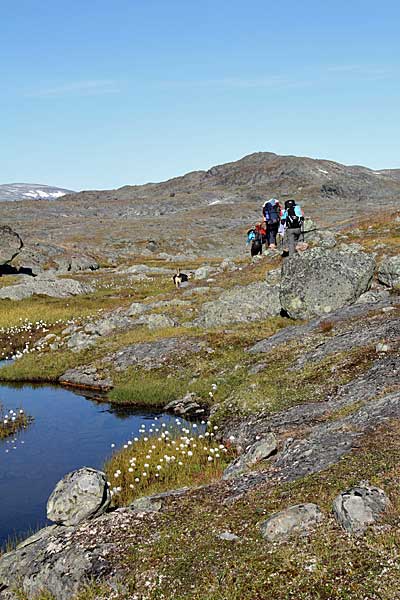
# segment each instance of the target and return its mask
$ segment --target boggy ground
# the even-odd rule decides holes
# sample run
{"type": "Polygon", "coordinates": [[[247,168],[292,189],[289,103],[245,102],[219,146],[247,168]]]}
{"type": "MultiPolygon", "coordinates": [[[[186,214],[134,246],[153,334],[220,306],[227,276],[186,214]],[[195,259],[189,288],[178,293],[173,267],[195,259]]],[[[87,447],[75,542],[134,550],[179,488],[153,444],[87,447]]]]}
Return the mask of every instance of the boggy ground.
{"type": "MultiPolygon", "coordinates": [[[[280,257],[273,255],[250,264],[238,263],[242,270],[214,273],[211,282],[198,281],[185,290],[172,290],[169,275],[152,275],[150,280],[132,281],[115,271],[80,276],[97,284],[96,293],[69,302],[39,299],[25,301],[31,320],[43,318],[43,307],[54,307],[46,315],[46,326],[62,340],[68,320],[81,328],[112,311],[120,315],[134,302],[149,304],[179,300],[189,302],[152,306],[150,312],[167,316],[179,322],[179,326],[150,329],[142,323],[98,337],[94,346],[75,352],[61,343],[60,348],[31,352],[0,372],[3,380],[57,380],[66,370],[90,365],[112,381],[111,400],[164,406],[173,397],[192,391],[211,413],[211,424],[217,426],[222,438],[241,450],[270,431],[278,437],[278,453],[242,476],[229,481],[218,481],[165,500],[159,514],[139,513],[124,507],[57,537],[61,563],[71,549],[96,559],[85,575],[97,580],[83,584],[75,600],[103,599],[196,600],[318,599],[387,600],[400,597],[400,516],[398,463],[400,456],[400,302],[396,293],[375,303],[357,305],[307,323],[294,323],[280,316],[248,324],[233,324],[207,329],[184,326],[195,318],[204,301],[218,296],[225,289],[263,279],[280,264],[280,257]],[[361,538],[353,538],[342,532],[330,514],[335,495],[364,479],[384,489],[392,503],[389,512],[361,538]],[[316,502],[327,516],[312,535],[276,545],[262,539],[258,525],[272,513],[301,502],[316,502]],[[119,370],[108,358],[136,345],[175,339],[198,346],[195,353],[181,351],[149,369],[137,362],[119,370]],[[233,540],[220,539],[219,534],[228,531],[238,536],[233,540]],[[185,294],[197,287],[209,288],[204,292],[185,294]]],[[[381,253],[396,254],[394,230],[382,221],[380,230],[381,253]]],[[[363,230],[343,233],[347,240],[372,245],[369,224],[363,230]]],[[[21,304],[9,303],[3,328],[17,326],[13,310],[20,319],[21,304]]],[[[20,333],[7,331],[9,347],[20,349],[20,333]]],[[[50,592],[42,592],[41,600],[53,598],[50,592]]],[[[187,267],[196,268],[200,263],[187,263],[187,267]]],[[[28,598],[19,590],[19,599],[28,598]]]]}

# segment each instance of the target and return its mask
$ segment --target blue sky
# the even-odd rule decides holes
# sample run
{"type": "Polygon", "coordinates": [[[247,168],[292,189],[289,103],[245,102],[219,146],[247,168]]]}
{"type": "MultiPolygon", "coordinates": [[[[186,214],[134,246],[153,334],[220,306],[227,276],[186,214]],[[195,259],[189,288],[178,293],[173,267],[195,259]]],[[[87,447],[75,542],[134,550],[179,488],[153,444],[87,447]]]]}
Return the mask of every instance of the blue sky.
{"type": "Polygon", "coordinates": [[[348,164],[363,164],[373,168],[400,167],[400,38],[399,33],[400,5],[399,1],[353,0],[329,2],[310,0],[145,0],[0,0],[0,134],[0,183],[37,182],[77,189],[100,189],[166,179],[190,171],[237,159],[255,150],[333,159],[348,164]]]}

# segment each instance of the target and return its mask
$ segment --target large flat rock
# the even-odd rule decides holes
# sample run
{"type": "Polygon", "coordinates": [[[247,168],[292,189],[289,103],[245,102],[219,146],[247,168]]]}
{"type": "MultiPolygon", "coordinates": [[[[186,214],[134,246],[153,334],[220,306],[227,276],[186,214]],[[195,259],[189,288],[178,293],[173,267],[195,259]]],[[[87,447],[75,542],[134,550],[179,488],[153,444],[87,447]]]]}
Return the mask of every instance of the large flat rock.
{"type": "Polygon", "coordinates": [[[329,249],[315,248],[306,253],[284,260],[280,293],[281,306],[292,319],[306,319],[331,313],[337,309],[353,303],[364,293],[368,290],[374,273],[375,263],[373,257],[352,246],[343,246],[339,249],[329,249]]]}
{"type": "Polygon", "coordinates": [[[137,366],[149,369],[159,368],[168,362],[172,358],[175,360],[181,356],[191,353],[197,353],[201,351],[205,343],[193,337],[172,337],[159,340],[134,344],[126,347],[121,350],[110,355],[104,359],[104,363],[112,363],[113,368],[117,371],[122,371],[131,366],[137,366]]]}
{"type": "Polygon", "coordinates": [[[202,327],[207,327],[222,326],[226,324],[233,323],[253,322],[266,319],[270,316],[276,316],[280,314],[281,308],[279,298],[279,286],[270,284],[266,282],[262,281],[243,286],[237,286],[222,293],[217,300],[204,303],[201,309],[199,317],[195,321],[195,325],[202,327]]]}
{"type": "Polygon", "coordinates": [[[93,291],[93,287],[71,279],[50,279],[28,278],[22,283],[6,287],[0,290],[0,299],[21,300],[36,295],[41,295],[58,298],[62,298],[89,293],[93,291]]]}

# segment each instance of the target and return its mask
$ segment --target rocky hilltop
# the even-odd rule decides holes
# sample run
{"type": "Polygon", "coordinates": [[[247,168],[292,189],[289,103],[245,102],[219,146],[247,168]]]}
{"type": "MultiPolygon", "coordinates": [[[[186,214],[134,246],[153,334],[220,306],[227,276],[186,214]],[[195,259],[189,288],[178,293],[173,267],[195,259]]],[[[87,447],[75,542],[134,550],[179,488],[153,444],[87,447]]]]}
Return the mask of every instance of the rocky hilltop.
{"type": "Polygon", "coordinates": [[[45,245],[61,247],[68,252],[82,252],[96,257],[102,262],[115,262],[128,260],[138,255],[166,258],[176,262],[186,256],[233,257],[243,254],[245,230],[260,217],[260,206],[268,197],[277,196],[283,201],[291,196],[301,203],[308,215],[317,219],[320,227],[349,223],[357,223],[398,205],[400,194],[400,181],[397,170],[377,171],[358,166],[345,166],[335,162],[290,156],[280,156],[273,153],[254,153],[238,161],[214,167],[207,171],[198,171],[160,183],[123,187],[117,190],[99,191],[86,191],[61,197],[57,202],[44,200],[18,203],[0,203],[0,218],[22,234],[26,245],[39,244],[41,254],[46,252],[45,245]]]}
{"type": "Polygon", "coordinates": [[[127,186],[114,190],[106,191],[82,192],[75,196],[75,200],[125,200],[145,197],[149,199],[167,195],[171,198],[178,193],[197,193],[209,203],[221,201],[234,202],[245,198],[252,199],[257,198],[258,194],[269,197],[273,195],[282,197],[289,196],[294,197],[300,201],[309,197],[314,199],[337,198],[346,200],[371,202],[369,201],[398,198],[399,188],[397,181],[399,175],[397,170],[386,170],[376,171],[360,166],[347,166],[331,161],[292,156],[281,156],[268,152],[259,152],[247,156],[237,161],[213,167],[207,171],[197,171],[160,183],[151,183],[140,186],[127,186]]]}

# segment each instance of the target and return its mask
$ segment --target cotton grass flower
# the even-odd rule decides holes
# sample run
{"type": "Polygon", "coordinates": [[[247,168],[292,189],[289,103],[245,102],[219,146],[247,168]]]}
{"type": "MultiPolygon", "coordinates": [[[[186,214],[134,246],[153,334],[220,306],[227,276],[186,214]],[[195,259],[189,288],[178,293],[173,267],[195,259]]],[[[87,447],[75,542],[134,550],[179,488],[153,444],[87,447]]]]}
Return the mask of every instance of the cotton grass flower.
{"type": "Polygon", "coordinates": [[[212,449],[200,443],[203,438],[210,440],[214,437],[211,427],[205,432],[205,423],[187,424],[180,419],[176,419],[171,423],[159,422],[159,427],[155,428],[153,422],[147,430],[143,424],[139,428],[140,437],[134,446],[125,443],[119,451],[115,450],[113,455],[105,467],[106,472],[112,480],[114,473],[118,473],[117,479],[122,492],[116,492],[113,498],[114,505],[119,506],[127,505],[136,498],[176,487],[206,483],[220,477],[229,460],[226,454],[220,454],[223,449],[214,443],[212,449]],[[157,438],[156,428],[160,431],[157,438]]]}

